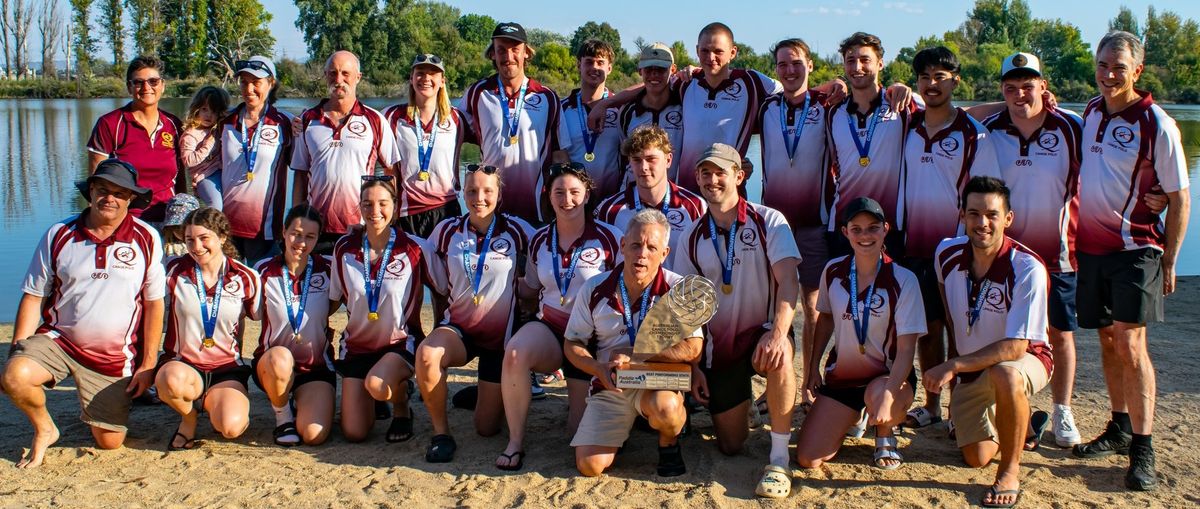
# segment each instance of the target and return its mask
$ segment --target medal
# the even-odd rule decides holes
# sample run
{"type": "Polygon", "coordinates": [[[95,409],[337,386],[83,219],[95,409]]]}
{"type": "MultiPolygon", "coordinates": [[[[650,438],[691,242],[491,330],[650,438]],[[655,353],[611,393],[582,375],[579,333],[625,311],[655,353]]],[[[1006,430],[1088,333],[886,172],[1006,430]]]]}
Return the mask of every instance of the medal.
{"type": "Polygon", "coordinates": [[[718,241],[718,233],[715,221],[710,210],[708,214],[708,222],[710,238],[719,260],[722,264],[722,292],[727,295],[732,294],[732,275],[733,271],[735,236],[739,226],[736,218],[731,224],[726,241],[726,255],[724,260],[720,259],[721,250],[718,241]]]}
{"type": "Polygon", "coordinates": [[[858,284],[856,260],[851,260],[849,288],[850,300],[849,304],[855,333],[860,353],[865,355],[869,329],[869,322],[871,315],[871,304],[875,291],[875,285],[882,267],[882,254],[877,264],[875,276],[867,290],[861,311],[861,322],[858,298],[858,284]]]}
{"type": "Polygon", "coordinates": [[[781,95],[779,105],[781,130],[786,152],[788,156],[789,166],[792,166],[796,151],[803,132],[810,103],[810,96],[806,91],[803,107],[798,113],[799,120],[794,133],[789,140],[788,131],[790,126],[787,122],[786,117],[789,106],[786,100],[781,95]]]}
{"type": "Polygon", "coordinates": [[[630,346],[633,346],[635,342],[637,329],[644,320],[649,307],[648,303],[651,285],[649,285],[644,289],[640,298],[640,307],[636,323],[633,320],[627,289],[624,278],[623,272],[619,279],[619,286],[622,308],[621,312],[623,321],[629,341],[630,346]]]}
{"type": "Polygon", "coordinates": [[[199,265],[194,266],[194,273],[196,284],[196,292],[200,307],[204,337],[203,344],[204,348],[211,348],[215,346],[214,334],[219,315],[219,308],[222,291],[221,284],[224,279],[225,267],[224,262],[218,275],[214,290],[211,308],[208,304],[206,285],[204,284],[202,271],[199,265]]]}
{"type": "Polygon", "coordinates": [[[302,341],[302,335],[298,332],[293,334],[292,338],[295,343],[301,343],[302,341]]]}
{"type": "Polygon", "coordinates": [[[298,309],[293,306],[293,285],[292,277],[286,263],[282,263],[282,277],[280,281],[280,287],[283,297],[288,321],[293,331],[293,340],[300,343],[300,332],[305,311],[310,285],[313,261],[309,256],[300,286],[300,294],[297,300],[298,309]]]}
{"type": "MultiPolygon", "coordinates": [[[[595,161],[595,146],[599,135],[595,135],[588,129],[586,121],[589,111],[584,105],[582,101],[582,90],[577,90],[575,94],[577,124],[580,130],[584,145],[585,150],[584,159],[587,163],[595,161]]],[[[601,100],[607,99],[609,94],[607,89],[605,89],[601,100]]]]}
{"type": "Polygon", "coordinates": [[[864,344],[860,344],[858,349],[859,349],[860,354],[866,355],[866,348],[864,344]]]}
{"type": "Polygon", "coordinates": [[[561,256],[558,254],[559,250],[559,245],[557,231],[557,222],[551,228],[551,243],[550,250],[554,259],[553,272],[557,286],[560,292],[560,305],[565,306],[566,297],[571,281],[573,278],[582,249],[582,246],[573,246],[570,254],[568,258],[568,263],[564,274],[561,269],[561,256]]]}
{"type": "Polygon", "coordinates": [[[429,169],[435,142],[438,131],[438,127],[440,119],[436,112],[431,120],[428,129],[430,133],[427,139],[424,133],[427,127],[421,125],[420,116],[420,111],[416,109],[416,113],[412,127],[416,141],[418,156],[418,180],[423,182],[429,180],[429,169]],[[427,144],[424,142],[428,140],[427,144]]]}
{"type": "Polygon", "coordinates": [[[503,117],[502,133],[508,134],[509,146],[516,146],[518,143],[518,132],[520,116],[524,106],[524,101],[528,84],[528,78],[524,79],[517,95],[514,99],[514,106],[510,112],[509,103],[509,99],[506,94],[504,85],[499,76],[497,76],[498,93],[500,95],[503,117]]]}
{"type": "Polygon", "coordinates": [[[589,152],[584,155],[584,160],[587,162],[592,162],[595,160],[595,156],[593,153],[589,152]]]}
{"type": "Polygon", "coordinates": [[[870,163],[870,158],[865,156],[859,158],[859,163],[861,167],[867,167],[870,163]]]}
{"type": "Polygon", "coordinates": [[[254,177],[254,172],[250,171],[248,173],[247,171],[246,177],[247,181],[253,181],[254,177]]]}
{"type": "Polygon", "coordinates": [[[560,306],[565,306],[566,298],[565,296],[560,296],[560,306]]]}
{"type": "Polygon", "coordinates": [[[429,178],[429,172],[425,171],[420,171],[418,174],[418,180],[421,181],[427,181],[429,178]]]}
{"type": "Polygon", "coordinates": [[[733,288],[731,284],[722,284],[722,292],[727,295],[731,294],[733,288]]]}
{"type": "Polygon", "coordinates": [[[243,151],[247,165],[246,180],[251,183],[254,178],[259,141],[261,137],[263,121],[269,111],[269,106],[265,106],[254,128],[254,133],[252,137],[248,134],[244,116],[245,113],[244,109],[240,121],[240,131],[243,151]]]}
{"type": "MultiPolygon", "coordinates": [[[[473,273],[472,287],[473,303],[477,306],[481,303],[482,297],[479,293],[483,272],[490,247],[495,226],[498,221],[498,215],[494,215],[482,243],[480,243],[476,234],[476,251],[478,255],[474,269],[470,266],[470,258],[471,250],[464,248],[462,251],[462,258],[464,274],[469,275],[473,273]]],[[[467,239],[470,233],[469,228],[470,223],[468,217],[470,216],[463,216],[463,237],[467,239]]]]}
{"type": "Polygon", "coordinates": [[[372,277],[371,271],[370,248],[366,232],[364,232],[362,238],[363,266],[362,270],[364,279],[365,290],[368,307],[368,321],[375,321],[379,320],[378,306],[384,278],[396,237],[396,229],[391,229],[389,233],[389,239],[380,260],[380,267],[377,276],[372,277]]]}
{"type": "Polygon", "coordinates": [[[203,341],[203,347],[206,348],[210,348],[214,347],[216,343],[214,339],[210,337],[206,337],[203,341]]]}
{"type": "Polygon", "coordinates": [[[866,168],[870,163],[869,152],[875,130],[879,122],[884,115],[887,109],[886,98],[881,98],[881,103],[870,116],[867,127],[865,139],[860,139],[856,122],[856,115],[849,112],[847,107],[846,115],[847,121],[851,135],[856,147],[857,151],[860,156],[859,161],[860,166],[866,168]]]}

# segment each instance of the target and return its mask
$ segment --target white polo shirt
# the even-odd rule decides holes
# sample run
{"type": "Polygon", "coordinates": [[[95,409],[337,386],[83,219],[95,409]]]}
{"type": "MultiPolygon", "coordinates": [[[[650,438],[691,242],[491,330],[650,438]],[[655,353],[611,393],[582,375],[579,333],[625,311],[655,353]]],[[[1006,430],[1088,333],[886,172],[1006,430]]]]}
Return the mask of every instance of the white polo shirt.
{"type": "Polygon", "coordinates": [[[969,275],[974,253],[966,235],[943,241],[938,247],[935,257],[935,268],[939,282],[944,290],[943,297],[948,313],[946,318],[951,331],[952,343],[958,355],[971,354],[999,341],[1010,339],[1024,339],[1029,341],[1028,352],[1039,358],[1049,375],[1053,369],[1048,338],[1048,305],[1049,277],[1043,263],[1031,250],[1006,236],[1000,251],[982,280],[974,282],[969,275]],[[968,334],[969,316],[986,279],[988,286],[978,319],[968,334]]]}
{"type": "Polygon", "coordinates": [[[1114,115],[1106,114],[1102,97],[1093,98],[1085,110],[1084,119],[1082,159],[1080,173],[1080,194],[1078,250],[1093,255],[1101,255],[1144,248],[1163,249],[1166,236],[1162,217],[1149,210],[1142,197],[1155,185],[1160,185],[1164,193],[1181,191],[1189,186],[1186,157],[1177,125],[1153,100],[1149,92],[1139,91],[1143,99],[1114,115]]]}
{"type": "Polygon", "coordinates": [[[288,168],[293,154],[294,137],[292,128],[293,116],[280,110],[267,105],[260,127],[254,125],[246,126],[248,140],[242,137],[242,116],[245,105],[241,104],[221,122],[219,143],[223,205],[222,210],[230,221],[232,235],[243,238],[280,239],[286,208],[288,168]],[[257,146],[253,179],[248,179],[248,158],[244,145],[255,151],[251,145],[257,136],[257,146]]]}
{"type": "Polygon", "coordinates": [[[873,283],[874,292],[869,295],[851,288],[850,274],[853,255],[836,258],[827,264],[822,274],[816,307],[819,312],[830,315],[834,323],[833,336],[834,347],[825,365],[825,385],[836,388],[861,387],[878,377],[889,373],[897,354],[899,336],[910,334],[925,335],[927,329],[920,285],[913,273],[896,263],[886,255],[873,283]],[[858,293],[859,319],[863,321],[866,312],[870,312],[864,353],[860,353],[850,302],[851,291],[858,293]]]}
{"type": "Polygon", "coordinates": [[[833,197],[828,217],[835,219],[829,222],[829,231],[836,231],[836,225],[847,202],[859,197],[870,197],[880,204],[889,221],[896,220],[900,178],[903,155],[904,136],[910,121],[909,116],[918,110],[915,102],[909,110],[901,113],[893,112],[884,99],[882,88],[868,111],[859,113],[857,104],[848,98],[830,110],[826,125],[831,165],[830,173],[834,181],[833,197]],[[868,152],[869,162],[864,168],[860,163],[860,155],[848,122],[848,117],[855,121],[858,138],[865,145],[871,119],[876,114],[878,119],[868,152]]]}
{"type": "Polygon", "coordinates": [[[1011,204],[1014,215],[1013,224],[1006,230],[1006,234],[1030,248],[1046,263],[1050,273],[1069,273],[1075,271],[1075,245],[1078,228],[1080,144],[1082,133],[1082,119],[1066,109],[1048,110],[1041,126],[1026,140],[1015,126],[1007,110],[988,118],[983,124],[989,129],[1003,179],[1011,191],[1011,204]]]}
{"type": "Polygon", "coordinates": [[[621,108],[619,116],[620,131],[621,135],[620,140],[621,144],[639,127],[646,125],[656,125],[665,131],[673,150],[672,164],[668,170],[668,178],[674,182],[678,182],[678,171],[680,160],[680,151],[682,146],[683,124],[682,104],[677,87],[670,87],[668,93],[668,103],[659,110],[649,108],[643,104],[646,93],[644,89],[638,93],[635,99],[621,108]]]}
{"type": "MultiPolygon", "coordinates": [[[[528,83],[518,122],[518,143],[511,145],[508,133],[502,132],[507,124],[501,103],[498,77],[493,75],[477,82],[467,89],[461,101],[460,107],[474,131],[480,147],[482,164],[495,166],[503,172],[504,186],[502,190],[501,212],[512,214],[532,223],[538,221],[540,214],[539,203],[544,171],[548,166],[551,153],[559,147],[557,136],[560,119],[559,99],[556,93],[532,78],[528,78],[528,83]]],[[[509,97],[510,114],[515,106],[515,97],[509,97]]]]}
{"type": "Polygon", "coordinates": [[[797,106],[789,105],[782,94],[773,95],[764,101],[757,116],[762,160],[761,172],[763,183],[762,203],[781,212],[793,228],[824,226],[828,220],[828,204],[832,198],[832,183],[828,173],[828,157],[825,125],[828,111],[823,105],[824,95],[810,90],[805,94],[808,98],[808,110],[802,111],[804,100],[797,106]],[[792,143],[798,129],[801,137],[795,143],[794,157],[789,158],[787,146],[792,143]],[[780,122],[780,108],[784,108],[786,126],[780,122]]]}
{"type": "Polygon", "coordinates": [[[710,279],[718,288],[717,296],[718,310],[706,327],[706,339],[703,360],[705,368],[718,369],[728,367],[751,353],[762,331],[771,327],[775,309],[777,286],[772,269],[774,264],[789,258],[801,259],[791,228],[783,215],[776,210],[740,199],[737,208],[737,228],[731,277],[732,293],[727,295],[720,289],[723,283],[722,260],[726,259],[728,232],[717,226],[717,253],[709,228],[710,210],[682,232],[682,242],[673,253],[672,266],[680,275],[697,274],[710,279]]]}
{"type": "MultiPolygon", "coordinates": [[[[346,328],[339,341],[339,359],[384,351],[402,344],[410,353],[416,350],[411,330],[421,332],[420,311],[426,285],[436,289],[445,288],[444,275],[432,270],[429,258],[433,250],[425,240],[405,233],[398,227],[393,227],[396,235],[380,288],[377,311],[379,319],[369,320],[369,305],[364,274],[363,234],[342,236],[334,246],[330,299],[343,302],[349,315],[346,328]]],[[[374,282],[379,274],[382,257],[371,259],[370,276],[374,282]]]]}
{"type": "Polygon", "coordinates": [[[684,128],[681,144],[678,184],[698,193],[699,187],[696,181],[696,165],[702,158],[705,151],[714,143],[723,143],[734,147],[744,157],[755,129],[760,103],[767,97],[782,91],[782,84],[755,70],[732,69],[728,78],[715,87],[710,87],[701,71],[696,71],[680,91],[683,113],[684,128]]]}
{"type": "Polygon", "coordinates": [[[598,135],[588,130],[594,141],[594,161],[588,162],[585,157],[586,147],[583,132],[586,127],[587,116],[592,109],[590,105],[585,103],[581,112],[578,107],[580,89],[576,88],[560,102],[561,114],[558,129],[559,148],[568,153],[571,161],[581,163],[595,182],[594,194],[598,196],[607,196],[620,188],[624,178],[624,170],[621,164],[620,144],[622,138],[618,120],[620,108],[610,108],[605,111],[604,129],[598,135]]]}
{"type": "Polygon", "coordinates": [[[303,314],[299,316],[301,341],[296,343],[287,307],[290,301],[294,312],[298,311],[302,293],[306,266],[299,267],[297,272],[284,277],[284,263],[282,255],[260,261],[255,268],[261,278],[263,301],[261,330],[258,346],[254,352],[254,357],[259,360],[269,347],[282,346],[291,352],[296,370],[302,373],[323,370],[333,370],[333,355],[331,339],[328,335],[331,279],[331,269],[329,260],[321,256],[312,256],[312,271],[308,279],[308,293],[303,314]]]}
{"type": "Polygon", "coordinates": [[[324,99],[316,106],[301,114],[301,132],[296,142],[291,164],[294,170],[308,172],[308,202],[322,213],[326,223],[324,233],[345,233],[351,225],[360,224],[359,198],[362,175],[374,175],[376,163],[387,168],[395,164],[399,158],[393,133],[381,113],[356,101],[341,126],[334,125],[323,113],[322,107],[329,99],[324,99]]]}
{"type": "Polygon", "coordinates": [[[914,113],[904,145],[899,212],[893,223],[906,234],[905,256],[931,260],[934,251],[941,240],[962,234],[959,217],[961,193],[970,179],[979,176],[1001,177],[995,152],[986,128],[959,108],[953,123],[936,133],[928,133],[924,127],[924,111],[914,113]]]}
{"type": "Polygon", "coordinates": [[[459,188],[459,162],[461,146],[471,132],[460,110],[452,107],[449,118],[435,118],[436,121],[420,127],[409,116],[407,103],[387,107],[383,112],[396,138],[401,166],[398,176],[400,180],[400,198],[397,210],[397,217],[405,217],[436,209],[457,200],[459,188]],[[432,139],[433,146],[428,165],[428,176],[426,180],[420,180],[421,161],[418,140],[420,130],[421,142],[427,146],[432,139]]]}
{"type": "Polygon", "coordinates": [[[525,285],[538,291],[539,310],[538,318],[559,333],[565,330],[575,298],[585,281],[603,272],[613,269],[623,258],[620,249],[621,230],[609,224],[598,221],[588,220],[582,235],[566,250],[552,244],[552,229],[556,223],[552,222],[538,230],[532,237],[524,278],[525,285]],[[565,296],[561,291],[555,278],[554,263],[558,263],[559,277],[566,279],[572,255],[577,249],[579,253],[573,277],[567,282],[565,296]]]}
{"type": "Polygon", "coordinates": [[[184,362],[206,372],[242,364],[240,322],[245,318],[256,320],[260,319],[261,289],[258,274],[238,261],[226,258],[223,278],[215,284],[205,280],[206,289],[198,286],[196,272],[199,268],[191,256],[180,256],[167,265],[167,293],[171,300],[168,309],[166,337],[163,349],[166,357],[184,362]],[[199,292],[203,293],[210,314],[219,292],[220,300],[217,312],[217,320],[212,338],[215,342],[214,347],[204,347],[205,332],[199,292]]]}
{"type": "Polygon", "coordinates": [[[469,215],[447,218],[436,225],[428,237],[436,252],[430,261],[434,272],[445,275],[448,285],[445,292],[450,303],[439,323],[457,327],[478,347],[493,351],[502,351],[512,332],[517,298],[516,285],[524,270],[523,259],[527,252],[532,229],[524,220],[505,214],[496,214],[494,227],[480,278],[478,292],[474,291],[475,272],[481,259],[482,246],[488,230],[476,231],[469,226],[469,215]],[[476,295],[481,300],[474,302],[476,295]]]}
{"type": "Polygon", "coordinates": [[[54,224],[40,240],[28,268],[20,291],[44,299],[41,312],[42,322],[36,333],[50,336],[70,357],[88,368],[106,376],[125,377],[133,375],[139,355],[142,314],[145,302],[163,299],[165,290],[165,276],[162,262],[163,248],[157,230],[129,214],[107,239],[100,241],[85,229],[85,219],[89,212],[85,212],[54,224]]]}
{"type": "MultiPolygon", "coordinates": [[[[703,198],[668,180],[669,192],[669,199],[664,213],[670,225],[670,234],[669,245],[673,251],[678,248],[683,231],[702,216],[707,210],[707,205],[703,198]]],[[[612,195],[600,202],[596,209],[596,217],[601,221],[617,226],[623,230],[627,227],[630,219],[640,210],[635,195],[637,188],[636,183],[628,183],[623,191],[612,195]]],[[[663,203],[654,204],[642,204],[642,207],[650,207],[662,211],[663,203]]],[[[671,259],[664,262],[664,268],[671,269],[671,259]]]]}

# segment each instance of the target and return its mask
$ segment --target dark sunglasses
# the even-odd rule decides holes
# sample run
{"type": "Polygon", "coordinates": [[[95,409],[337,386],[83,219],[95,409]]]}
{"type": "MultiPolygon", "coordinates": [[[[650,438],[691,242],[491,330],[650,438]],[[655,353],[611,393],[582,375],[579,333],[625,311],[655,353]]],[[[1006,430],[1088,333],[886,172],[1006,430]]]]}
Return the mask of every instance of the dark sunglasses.
{"type": "Polygon", "coordinates": [[[369,182],[381,181],[382,182],[390,182],[396,178],[392,175],[362,175],[361,179],[364,183],[369,182]]]}
{"type": "Polygon", "coordinates": [[[477,171],[481,171],[486,174],[491,175],[496,173],[500,170],[497,167],[489,165],[470,164],[466,168],[466,173],[473,173],[477,171]]]}
{"type": "Polygon", "coordinates": [[[149,84],[153,88],[157,87],[165,81],[164,79],[155,77],[157,78],[141,79],[132,79],[127,82],[132,88],[136,90],[141,88],[144,85],[149,84]]]}
{"type": "Polygon", "coordinates": [[[549,173],[551,177],[556,177],[563,174],[572,174],[574,175],[587,174],[585,166],[583,164],[576,162],[570,162],[568,163],[554,163],[549,169],[549,173]]]}
{"type": "Polygon", "coordinates": [[[253,60],[240,60],[235,62],[235,73],[246,69],[257,70],[265,72],[274,77],[274,74],[265,62],[253,60]]]}
{"type": "Polygon", "coordinates": [[[442,59],[434,55],[421,54],[416,57],[415,58],[412,65],[425,64],[442,65],[442,59]]]}

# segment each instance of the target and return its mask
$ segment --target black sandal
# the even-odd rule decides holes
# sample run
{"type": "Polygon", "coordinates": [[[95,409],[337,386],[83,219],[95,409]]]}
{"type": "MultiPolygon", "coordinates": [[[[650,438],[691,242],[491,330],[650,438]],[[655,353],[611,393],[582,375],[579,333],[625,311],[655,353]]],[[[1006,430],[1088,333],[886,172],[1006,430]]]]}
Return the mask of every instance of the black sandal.
{"type": "Polygon", "coordinates": [[[194,437],[190,438],[177,431],[173,435],[168,442],[167,447],[168,452],[182,450],[192,450],[200,444],[194,437]],[[184,438],[184,443],[178,447],[174,443],[176,438],[184,438]]]}
{"type": "Polygon", "coordinates": [[[523,467],[523,460],[525,456],[525,451],[517,451],[509,454],[503,453],[499,454],[501,458],[505,458],[509,461],[509,465],[496,465],[497,468],[504,471],[520,471],[523,467]],[[512,463],[515,458],[516,462],[512,463]]]}
{"type": "Polygon", "coordinates": [[[396,443],[408,441],[413,438],[413,419],[411,415],[408,417],[393,417],[386,433],[385,440],[390,443],[396,443]]]}
{"type": "Polygon", "coordinates": [[[425,457],[426,461],[432,463],[447,463],[452,461],[457,448],[456,443],[452,436],[443,434],[432,437],[430,446],[427,450],[425,457]]]}
{"type": "Polygon", "coordinates": [[[274,443],[279,446],[288,447],[299,445],[302,441],[294,422],[287,422],[276,427],[273,432],[274,443]],[[283,441],[287,437],[294,437],[295,441],[283,441]]]}

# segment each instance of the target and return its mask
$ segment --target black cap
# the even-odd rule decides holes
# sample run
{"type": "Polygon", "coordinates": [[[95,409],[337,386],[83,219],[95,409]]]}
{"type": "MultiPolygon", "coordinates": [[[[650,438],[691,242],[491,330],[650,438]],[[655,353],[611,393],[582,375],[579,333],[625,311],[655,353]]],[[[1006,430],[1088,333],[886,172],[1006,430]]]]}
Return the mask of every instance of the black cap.
{"type": "Polygon", "coordinates": [[[76,187],[87,201],[91,202],[90,193],[90,185],[97,179],[102,179],[121,187],[131,190],[137,195],[128,206],[133,209],[140,209],[148,207],[151,203],[152,191],[148,188],[137,185],[137,172],[130,163],[114,158],[110,158],[100,162],[92,176],[86,180],[76,182],[76,187]]]}
{"type": "Polygon", "coordinates": [[[501,38],[507,38],[522,43],[527,43],[527,36],[525,30],[520,24],[513,22],[502,22],[495,27],[492,34],[492,39],[501,38]]]}
{"type": "Polygon", "coordinates": [[[881,206],[873,199],[865,197],[859,197],[850,201],[844,209],[840,224],[844,226],[852,219],[861,213],[868,213],[874,216],[880,221],[887,221],[881,206]]]}

